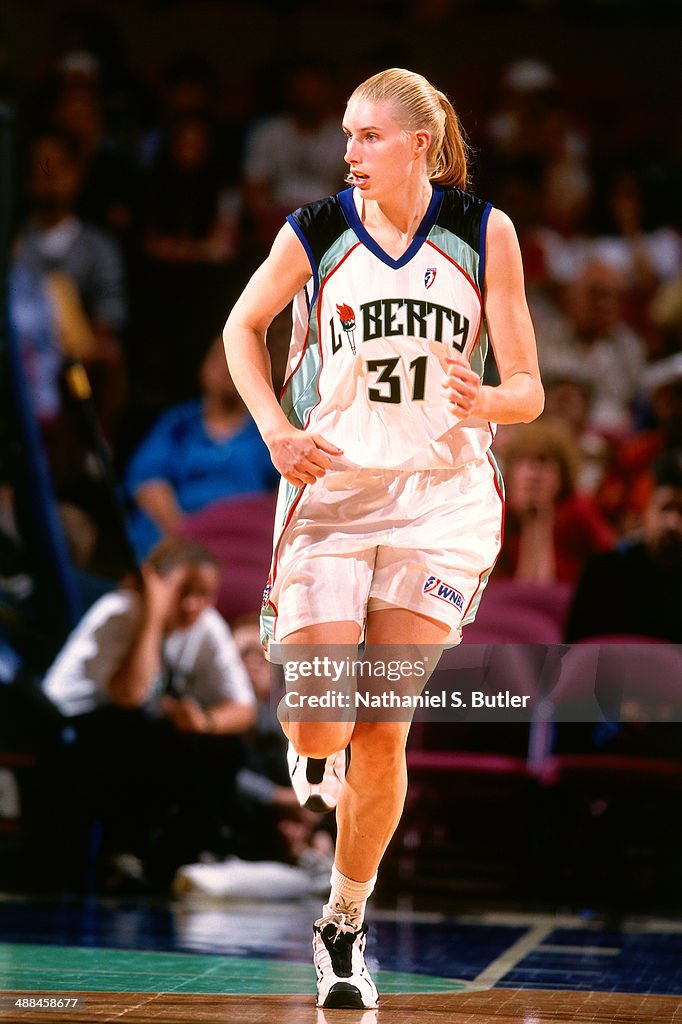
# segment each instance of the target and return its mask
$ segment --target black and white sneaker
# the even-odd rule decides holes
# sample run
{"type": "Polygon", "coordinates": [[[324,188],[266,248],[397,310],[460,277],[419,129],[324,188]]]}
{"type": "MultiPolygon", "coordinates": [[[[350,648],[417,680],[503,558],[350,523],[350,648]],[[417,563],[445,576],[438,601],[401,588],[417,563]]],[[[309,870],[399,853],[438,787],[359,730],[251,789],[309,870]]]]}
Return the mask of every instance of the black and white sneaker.
{"type": "Polygon", "coordinates": [[[324,759],[307,758],[299,754],[289,742],[287,757],[290,777],[292,785],[300,804],[310,810],[320,813],[328,812],[336,806],[341,788],[345,779],[346,765],[346,750],[339,751],[324,759]]]}
{"type": "Polygon", "coordinates": [[[317,976],[317,1006],[325,1008],[373,1009],[379,1004],[378,992],[365,963],[364,956],[367,928],[365,923],[357,930],[350,924],[348,916],[342,913],[334,913],[315,921],[313,928],[313,960],[317,976]]]}

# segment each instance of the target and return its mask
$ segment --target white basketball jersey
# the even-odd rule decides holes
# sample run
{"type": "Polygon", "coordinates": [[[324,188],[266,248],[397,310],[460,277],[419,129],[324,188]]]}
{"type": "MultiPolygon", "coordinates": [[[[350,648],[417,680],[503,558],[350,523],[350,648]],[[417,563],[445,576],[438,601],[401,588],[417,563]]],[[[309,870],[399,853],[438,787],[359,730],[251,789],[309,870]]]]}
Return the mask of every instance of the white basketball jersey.
{"type": "Polygon", "coordinates": [[[488,342],[482,303],[486,225],[491,206],[467,192],[434,186],[430,205],[408,250],[396,261],[386,254],[364,228],[355,206],[352,189],[301,208],[287,218],[307,251],[311,266],[311,280],[295,300],[293,328],[287,375],[280,400],[290,422],[319,434],[342,449],[345,456],[334,464],[349,467],[412,469],[454,468],[483,455],[494,438],[494,426],[479,419],[458,420],[440,390],[445,377],[445,359],[454,352],[462,353],[482,378],[488,342]]]}

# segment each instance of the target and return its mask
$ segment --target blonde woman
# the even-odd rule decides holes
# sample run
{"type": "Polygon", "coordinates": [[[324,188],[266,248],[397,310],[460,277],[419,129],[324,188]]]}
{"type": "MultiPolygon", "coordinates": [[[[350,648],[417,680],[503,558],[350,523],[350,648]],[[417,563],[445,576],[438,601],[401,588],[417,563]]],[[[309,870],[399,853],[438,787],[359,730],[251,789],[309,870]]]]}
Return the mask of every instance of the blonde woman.
{"type": "MultiPolygon", "coordinates": [[[[419,74],[394,68],[366,80],[351,95],[343,121],[349,189],[301,208],[287,218],[265,263],[257,270],[230,314],[223,337],[231,373],[283,477],[274,558],[262,609],[265,644],[356,645],[364,634],[366,644],[457,644],[463,623],[471,620],[500,548],[503,510],[501,483],[489,451],[496,424],[532,420],[541,412],[543,397],[516,233],[507,217],[467,191],[467,151],[457,116],[448,99],[419,74]],[[287,376],[279,405],[273,391],[265,335],[272,318],[294,298],[294,322],[287,376]],[[481,384],[489,336],[493,344],[501,381],[496,388],[481,384]]],[[[364,962],[365,904],[375,885],[377,868],[402,813],[406,789],[405,747],[409,722],[291,722],[287,726],[292,780],[301,800],[322,809],[337,804],[338,834],[330,897],[314,927],[313,949],[318,981],[318,1005],[325,1007],[375,1007],[379,997],[364,962]],[[343,782],[344,748],[351,743],[350,768],[343,782]]]]}

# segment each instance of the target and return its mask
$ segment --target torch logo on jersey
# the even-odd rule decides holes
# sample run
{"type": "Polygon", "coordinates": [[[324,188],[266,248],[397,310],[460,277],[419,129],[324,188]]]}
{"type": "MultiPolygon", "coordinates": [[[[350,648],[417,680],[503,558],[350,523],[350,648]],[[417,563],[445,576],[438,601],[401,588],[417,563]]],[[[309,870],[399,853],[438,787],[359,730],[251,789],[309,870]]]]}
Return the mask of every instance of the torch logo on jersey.
{"type": "Polygon", "coordinates": [[[356,355],[356,349],[354,337],[356,327],[355,314],[354,310],[348,304],[337,304],[336,307],[341,323],[342,328],[346,333],[348,338],[352,353],[356,355]]]}

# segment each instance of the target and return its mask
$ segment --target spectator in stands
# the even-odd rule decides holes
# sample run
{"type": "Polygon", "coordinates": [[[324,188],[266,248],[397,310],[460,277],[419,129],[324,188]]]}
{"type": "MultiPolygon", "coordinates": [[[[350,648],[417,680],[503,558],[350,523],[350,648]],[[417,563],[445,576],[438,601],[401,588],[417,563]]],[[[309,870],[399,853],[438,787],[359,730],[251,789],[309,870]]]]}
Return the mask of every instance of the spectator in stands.
{"type": "Polygon", "coordinates": [[[586,265],[574,282],[565,291],[563,316],[535,323],[541,372],[551,373],[557,365],[562,366],[571,361],[580,364],[589,378],[592,388],[592,397],[589,418],[590,426],[608,435],[621,437],[632,428],[631,407],[638,388],[646,357],[645,346],[624,321],[622,311],[624,281],[622,273],[607,264],[594,262],[586,265]]]}
{"type": "Polygon", "coordinates": [[[322,63],[308,60],[295,64],[288,69],[283,89],[284,110],[256,124],[248,137],[244,165],[245,203],[263,247],[269,247],[285,216],[288,212],[321,196],[336,192],[342,187],[345,172],[343,162],[345,143],[343,136],[339,131],[329,70],[322,63]]]}
{"type": "Polygon", "coordinates": [[[240,800],[240,821],[243,832],[241,852],[246,859],[275,859],[295,862],[310,872],[313,881],[321,882],[323,889],[328,886],[328,878],[333,862],[333,846],[329,833],[318,815],[301,807],[290,783],[286,754],[287,744],[277,716],[277,698],[273,699],[272,689],[273,673],[262,648],[258,615],[251,617],[246,616],[234,623],[234,638],[251,680],[257,700],[257,722],[249,737],[247,761],[237,776],[237,789],[240,800]]]}
{"type": "Polygon", "coordinates": [[[52,122],[55,128],[73,138],[77,147],[80,166],[81,183],[77,200],[77,214],[86,221],[113,232],[123,240],[128,237],[133,227],[139,191],[138,172],[131,158],[108,132],[99,83],[67,78],[60,85],[52,113],[52,122]]]}
{"type": "Polygon", "coordinates": [[[45,273],[38,267],[30,267],[16,261],[9,271],[8,290],[8,320],[17,344],[36,419],[41,427],[49,430],[53,424],[58,424],[62,411],[61,375],[64,363],[64,353],[61,346],[57,323],[45,273]]]}
{"type": "Polygon", "coordinates": [[[650,427],[627,438],[616,448],[598,492],[597,499],[600,509],[621,535],[640,530],[642,518],[655,486],[653,465],[665,453],[682,452],[682,352],[648,365],[641,377],[641,389],[649,398],[650,409],[654,422],[650,427]]]}
{"type": "Polygon", "coordinates": [[[217,160],[215,132],[210,122],[200,115],[188,113],[170,126],[167,151],[162,151],[152,168],[145,198],[146,233],[145,245],[148,256],[157,261],[182,264],[223,263],[235,255],[235,223],[222,217],[221,192],[225,172],[217,160]]]}
{"type": "Polygon", "coordinates": [[[581,165],[587,157],[587,142],[582,132],[578,131],[565,101],[557,75],[548,65],[537,59],[522,59],[505,68],[500,91],[500,107],[490,118],[487,129],[492,147],[497,156],[513,160],[533,156],[552,166],[566,161],[581,165]]]}
{"type": "Polygon", "coordinates": [[[607,176],[603,183],[603,193],[598,211],[602,216],[595,225],[597,234],[592,247],[595,258],[619,269],[624,275],[634,308],[631,311],[637,324],[646,312],[648,302],[659,283],[673,278],[682,265],[682,240],[676,230],[665,224],[656,224],[647,206],[646,195],[641,174],[633,167],[621,167],[607,176]]]}
{"type": "Polygon", "coordinates": [[[646,508],[641,537],[621,543],[617,549],[597,556],[589,562],[579,582],[566,627],[566,640],[572,642],[588,636],[627,635],[656,638],[677,644],[682,643],[682,454],[664,455],[656,465],[654,489],[646,508]]]}
{"type": "Polygon", "coordinates": [[[173,124],[192,114],[210,122],[215,120],[220,97],[220,86],[209,63],[203,55],[191,53],[181,53],[172,57],[164,71],[160,87],[160,122],[143,133],[138,143],[137,158],[140,165],[148,169],[156,163],[167,146],[169,132],[173,124]]]}
{"type": "Polygon", "coordinates": [[[567,428],[579,453],[579,472],[577,489],[588,494],[594,494],[604,474],[605,464],[611,449],[606,439],[590,425],[589,417],[592,394],[592,382],[590,374],[581,364],[569,359],[563,365],[557,360],[550,370],[545,370],[543,381],[545,392],[545,415],[547,419],[559,421],[567,428]]]}
{"type": "Polygon", "coordinates": [[[495,575],[540,582],[561,581],[574,584],[587,561],[596,552],[609,550],[614,542],[612,532],[589,497],[576,491],[579,454],[567,429],[560,423],[542,419],[536,423],[516,426],[508,435],[505,448],[504,467],[507,492],[504,541],[495,575]]]}
{"type": "Polygon", "coordinates": [[[662,355],[669,354],[674,354],[682,350],[682,271],[664,283],[657,291],[649,307],[648,312],[652,323],[658,334],[658,348],[662,355]]]}
{"type": "Polygon", "coordinates": [[[231,279],[230,266],[236,254],[239,202],[226,180],[232,170],[218,156],[216,131],[212,122],[198,113],[188,113],[168,125],[166,143],[149,172],[143,199],[144,288],[137,293],[139,317],[136,327],[145,350],[143,357],[154,366],[153,387],[162,387],[161,406],[188,398],[199,367],[195,338],[207,336],[219,321],[230,297],[231,279]]]}
{"type": "Polygon", "coordinates": [[[539,178],[538,223],[529,229],[524,237],[522,249],[524,264],[529,270],[529,282],[533,304],[531,308],[535,321],[536,313],[549,316],[561,303],[561,291],[578,277],[589,260],[591,241],[587,233],[587,217],[591,196],[591,181],[585,169],[569,163],[543,170],[539,178]]]}
{"type": "Polygon", "coordinates": [[[78,738],[66,790],[73,814],[79,815],[73,801],[84,801],[82,825],[91,817],[102,817],[105,828],[103,858],[112,858],[123,852],[151,862],[161,881],[168,881],[178,864],[220,844],[220,826],[228,819],[233,781],[245,755],[240,737],[253,724],[256,712],[253,691],[230,631],[213,606],[220,578],[213,556],[197,545],[171,538],[157,547],[142,568],[140,581],[131,581],[97,601],[74,631],[45,677],[44,692],[74,724],[78,738]]]}
{"type": "Polygon", "coordinates": [[[504,72],[499,107],[488,122],[491,198],[499,191],[501,195],[496,204],[507,210],[499,199],[510,197],[514,211],[521,204],[522,247],[527,283],[534,303],[552,301],[556,288],[575,276],[585,247],[585,219],[589,206],[592,184],[588,166],[589,144],[585,133],[578,127],[557,75],[548,65],[537,59],[522,59],[511,64],[504,72]]]}
{"type": "MultiPolygon", "coordinates": [[[[75,212],[81,185],[81,171],[77,146],[67,135],[51,132],[35,138],[31,149],[27,181],[29,214],[17,237],[13,260],[15,268],[38,282],[48,292],[58,338],[65,355],[81,358],[90,374],[97,407],[105,433],[111,438],[120,413],[125,392],[125,367],[120,338],[128,315],[121,257],[115,242],[101,230],[79,219],[75,212]]],[[[55,372],[55,361],[52,356],[51,374],[55,372]]]]}
{"type": "Polygon", "coordinates": [[[257,722],[249,738],[247,762],[237,775],[237,785],[242,804],[245,845],[252,845],[256,833],[259,837],[259,858],[266,859],[281,857],[283,843],[277,827],[281,814],[297,815],[299,805],[290,783],[286,759],[286,743],[282,743],[282,731],[276,712],[276,705],[271,699],[271,669],[264,656],[260,640],[257,616],[254,620],[246,618],[234,625],[234,638],[249,675],[257,700],[257,722]]]}
{"type": "Polygon", "coordinates": [[[143,557],[160,536],[177,534],[185,517],[222,498],[259,493],[273,489],[277,485],[279,477],[272,464],[266,447],[235,388],[226,365],[222,341],[218,336],[212,343],[200,367],[201,397],[173,408],[163,414],[131,459],[125,477],[127,491],[137,506],[131,518],[131,535],[138,554],[143,557]]]}

